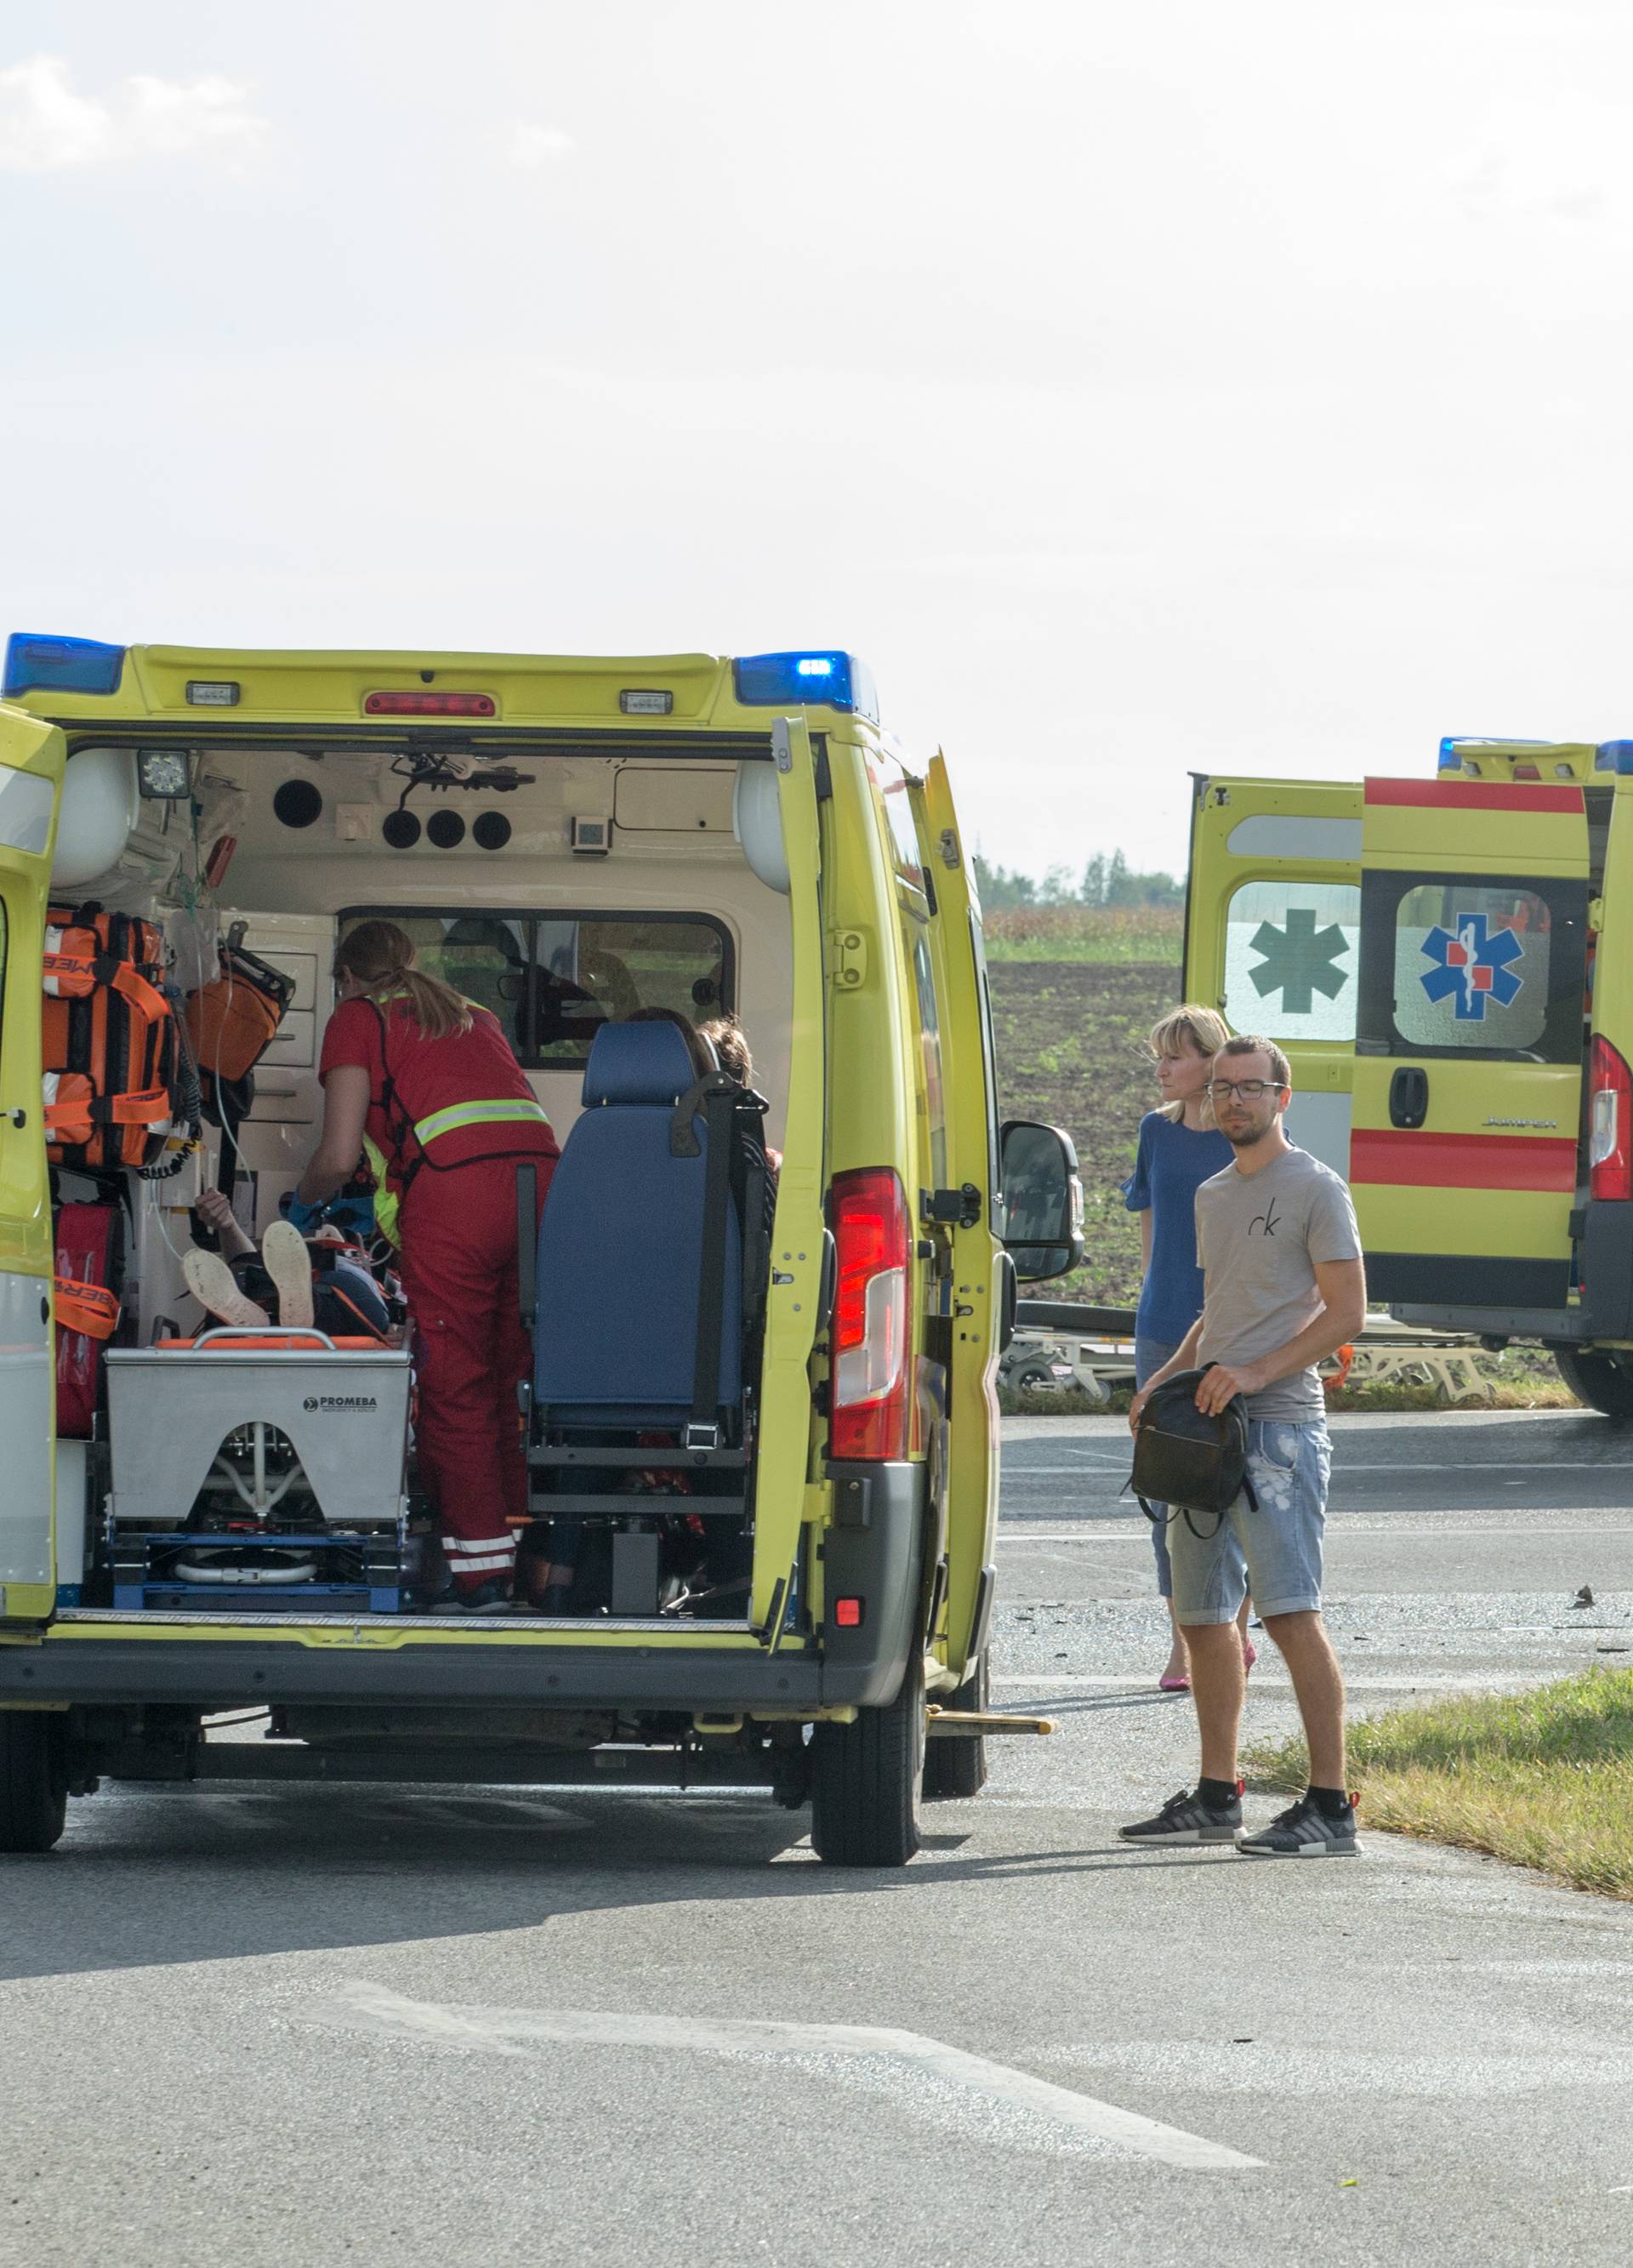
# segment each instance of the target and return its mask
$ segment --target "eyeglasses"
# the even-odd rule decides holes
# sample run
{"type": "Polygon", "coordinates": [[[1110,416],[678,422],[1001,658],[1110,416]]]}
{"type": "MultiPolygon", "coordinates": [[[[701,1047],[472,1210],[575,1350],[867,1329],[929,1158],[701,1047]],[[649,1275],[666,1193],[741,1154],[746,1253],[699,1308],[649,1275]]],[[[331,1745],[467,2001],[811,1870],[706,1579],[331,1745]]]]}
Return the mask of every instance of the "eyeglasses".
{"type": "Polygon", "coordinates": [[[1268,1093],[1278,1093],[1282,1091],[1279,1082],[1262,1079],[1249,1079],[1239,1082],[1216,1080],[1209,1082],[1204,1091],[1217,1103],[1234,1096],[1248,1101],[1255,1101],[1268,1093]]]}

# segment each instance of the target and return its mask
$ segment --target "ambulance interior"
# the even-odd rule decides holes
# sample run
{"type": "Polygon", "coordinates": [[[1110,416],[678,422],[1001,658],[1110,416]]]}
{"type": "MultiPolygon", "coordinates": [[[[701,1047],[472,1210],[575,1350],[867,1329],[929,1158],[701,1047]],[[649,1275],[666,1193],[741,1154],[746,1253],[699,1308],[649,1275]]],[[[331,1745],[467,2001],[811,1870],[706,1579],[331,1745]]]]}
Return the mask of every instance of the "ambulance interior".
{"type": "MultiPolygon", "coordinates": [[[[178,1001],[218,974],[217,948],[231,939],[290,980],[288,1007],[255,1067],[229,1193],[239,1222],[258,1239],[298,1181],[322,1122],[318,1072],[336,942],[354,921],[384,915],[415,939],[420,965],[497,1016],[564,1150],[577,1118],[594,1033],[644,1008],[672,1009],[695,1024],[734,1013],[749,1043],[768,1146],[780,1149],[789,1079],[791,968],[789,902],[770,755],[507,742],[498,756],[444,735],[324,741],[166,744],[185,761],[185,793],[146,792],[152,747],[80,748],[70,756],[51,888],[54,908],[95,903],[151,920],[162,931],[178,1001]]],[[[217,1186],[222,1135],[208,1120],[194,1148],[177,1133],[148,1175],[53,1174],[57,1204],[120,1204],[119,1327],[107,1346],[92,1438],[57,1441],[59,1606],[96,1611],[413,1612],[430,1585],[432,1521],[414,1484],[409,1353],[392,1345],[216,1337],[181,1275],[200,1193],[217,1186]],[[344,1411],[344,1440],[321,1421],[344,1411]]],[[[597,1491],[611,1498],[578,1557],[588,1572],[546,1611],[744,1620],[752,1543],[753,1376],[744,1363],[745,1437],[665,1466],[665,1433],[630,1436],[645,1454],[573,1478],[578,1515],[597,1491]],[[686,1500],[717,1491],[736,1509],[730,1521],[695,1517],[686,1500]]],[[[537,1520],[519,1536],[519,1597],[531,1553],[548,1565],[550,1528],[537,1520]]],[[[541,1314],[575,1300],[574,1283],[538,1282],[541,1314]]]]}

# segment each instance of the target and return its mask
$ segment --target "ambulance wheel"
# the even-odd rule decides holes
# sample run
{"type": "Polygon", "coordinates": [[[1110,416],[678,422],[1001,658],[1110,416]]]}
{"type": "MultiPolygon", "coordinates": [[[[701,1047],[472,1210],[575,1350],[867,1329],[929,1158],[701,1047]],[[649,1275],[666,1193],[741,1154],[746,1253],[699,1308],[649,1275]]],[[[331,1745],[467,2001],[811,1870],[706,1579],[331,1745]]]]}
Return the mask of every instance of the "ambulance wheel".
{"type": "Polygon", "coordinates": [[[828,1864],[857,1867],[900,1867],[912,1859],[921,1846],[918,1803],[924,1758],[924,1705],[922,1658],[916,1652],[895,1700],[883,1706],[860,1708],[852,1724],[821,1722],[813,1727],[811,1746],[812,1842],[818,1857],[828,1864]]]}
{"type": "Polygon", "coordinates": [[[44,1852],[54,1846],[64,1830],[68,1779],[61,1764],[65,1720],[55,1712],[0,1711],[0,1853],[44,1852]]]}
{"type": "Polygon", "coordinates": [[[1621,1358],[1610,1354],[1584,1351],[1557,1345],[1554,1350],[1555,1361],[1563,1382],[1580,1403],[1620,1423],[1633,1419],[1633,1373],[1621,1358]]]}
{"type": "MultiPolygon", "coordinates": [[[[980,1793],[988,1778],[987,1742],[982,1737],[927,1740],[923,1793],[928,1800],[968,1800],[980,1793]]],[[[954,1712],[985,1712],[989,1705],[989,1669],[984,1653],[975,1670],[946,1700],[945,1705],[954,1712]]]]}

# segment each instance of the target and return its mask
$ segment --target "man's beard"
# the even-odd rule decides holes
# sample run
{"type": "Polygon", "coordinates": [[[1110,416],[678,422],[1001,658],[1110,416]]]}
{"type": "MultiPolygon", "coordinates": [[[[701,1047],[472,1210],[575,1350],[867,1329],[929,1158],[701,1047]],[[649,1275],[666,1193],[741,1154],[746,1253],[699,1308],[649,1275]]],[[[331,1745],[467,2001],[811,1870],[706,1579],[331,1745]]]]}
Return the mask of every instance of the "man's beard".
{"type": "Polygon", "coordinates": [[[1234,1131],[1227,1125],[1221,1124],[1219,1130],[1234,1148],[1251,1146],[1269,1130],[1269,1123],[1262,1125],[1251,1125],[1234,1131]]]}

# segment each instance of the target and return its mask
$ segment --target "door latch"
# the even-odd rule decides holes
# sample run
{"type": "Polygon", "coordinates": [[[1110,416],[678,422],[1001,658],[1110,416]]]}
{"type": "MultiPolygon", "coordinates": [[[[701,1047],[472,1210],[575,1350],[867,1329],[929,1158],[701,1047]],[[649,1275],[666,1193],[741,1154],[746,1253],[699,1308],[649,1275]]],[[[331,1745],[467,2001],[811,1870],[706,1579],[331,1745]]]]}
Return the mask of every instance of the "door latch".
{"type": "Polygon", "coordinates": [[[1426,1119],[1429,1107],[1429,1084],[1426,1071],[1418,1066],[1401,1066],[1393,1074],[1389,1092],[1389,1111],[1392,1126],[1406,1131],[1422,1128],[1426,1119]]]}
{"type": "Polygon", "coordinates": [[[928,1221],[970,1228],[980,1221],[982,1199],[979,1189],[974,1183],[967,1182],[959,1188],[921,1191],[921,1217],[928,1221]]]}

